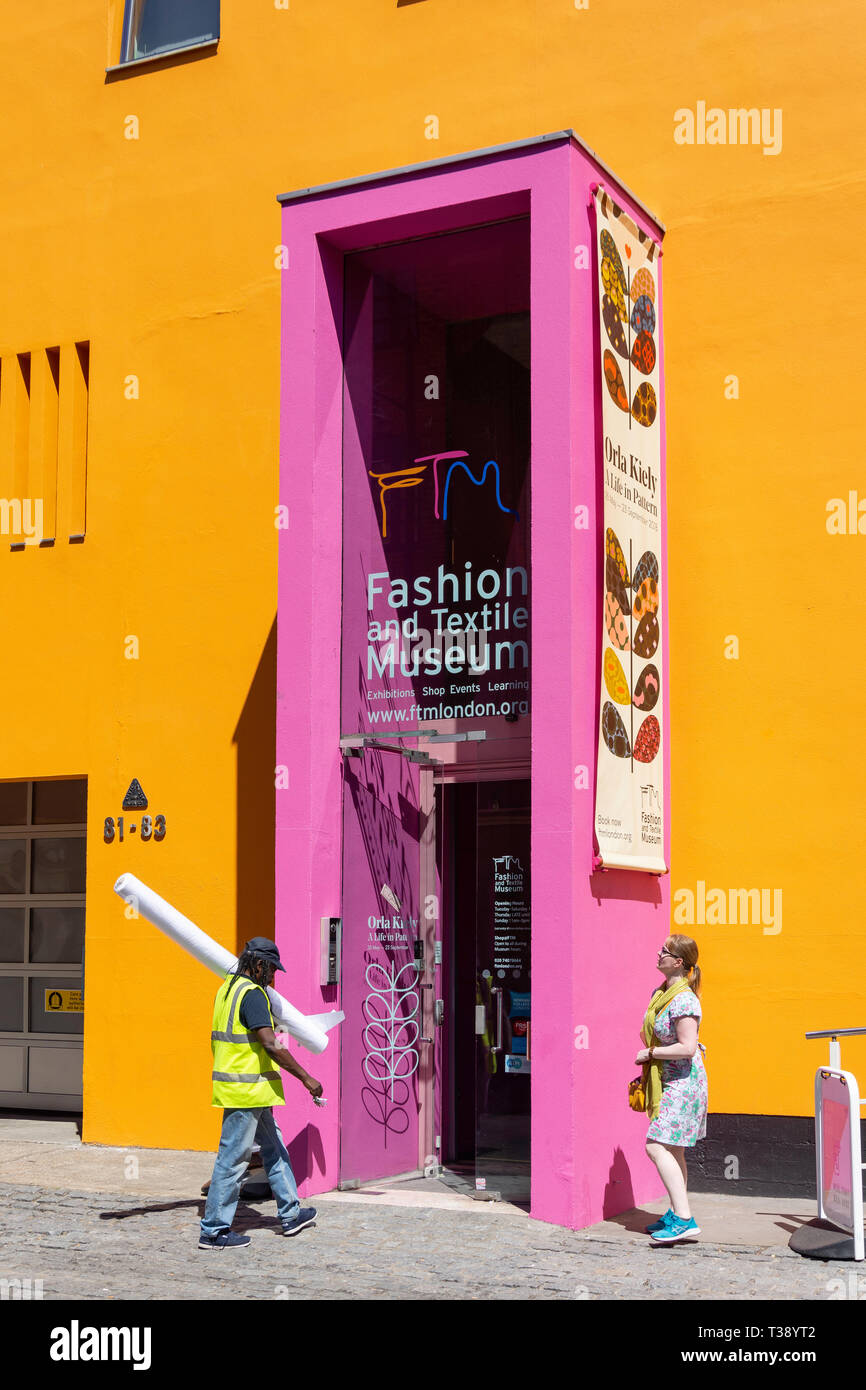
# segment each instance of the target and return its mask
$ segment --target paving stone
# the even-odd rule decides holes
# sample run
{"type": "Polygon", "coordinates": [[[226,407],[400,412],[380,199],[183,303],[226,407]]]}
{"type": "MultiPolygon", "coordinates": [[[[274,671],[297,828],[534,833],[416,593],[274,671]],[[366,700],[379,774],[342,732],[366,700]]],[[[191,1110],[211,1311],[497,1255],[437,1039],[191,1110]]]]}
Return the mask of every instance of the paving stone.
{"type": "Polygon", "coordinates": [[[559,1300],[635,1298],[664,1301],[677,1298],[828,1300],[833,1280],[850,1275],[852,1264],[806,1261],[787,1248],[717,1246],[700,1240],[687,1246],[650,1249],[647,1237],[634,1234],[625,1239],[544,1227],[519,1213],[488,1217],[481,1208],[464,1211],[398,1206],[378,1207],[374,1215],[360,1202],[322,1202],[316,1226],[289,1241],[280,1235],[272,1203],[239,1206],[235,1228],[251,1234],[251,1247],[235,1252],[199,1252],[196,1247],[203,1200],[176,1201],[0,1184],[0,1201],[5,1217],[0,1237],[0,1278],[42,1279],[44,1299],[247,1300],[344,1299],[559,1300]]]}

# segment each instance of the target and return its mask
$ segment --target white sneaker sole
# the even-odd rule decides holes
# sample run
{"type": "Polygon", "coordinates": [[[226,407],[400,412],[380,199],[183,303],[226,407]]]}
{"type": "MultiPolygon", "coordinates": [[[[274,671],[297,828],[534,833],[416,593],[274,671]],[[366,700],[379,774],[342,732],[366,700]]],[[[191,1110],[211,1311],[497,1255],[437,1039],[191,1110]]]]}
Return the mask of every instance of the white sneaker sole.
{"type": "Polygon", "coordinates": [[[289,1230],[283,1229],[282,1234],[288,1237],[294,1236],[304,1229],[315,1224],[316,1216],[298,1225],[293,1227],[289,1230]]]}
{"type": "Polygon", "coordinates": [[[701,1228],[695,1226],[677,1235],[670,1233],[657,1232],[651,1233],[651,1239],[657,1243],[674,1243],[678,1241],[688,1239],[701,1233],[701,1228]]]}

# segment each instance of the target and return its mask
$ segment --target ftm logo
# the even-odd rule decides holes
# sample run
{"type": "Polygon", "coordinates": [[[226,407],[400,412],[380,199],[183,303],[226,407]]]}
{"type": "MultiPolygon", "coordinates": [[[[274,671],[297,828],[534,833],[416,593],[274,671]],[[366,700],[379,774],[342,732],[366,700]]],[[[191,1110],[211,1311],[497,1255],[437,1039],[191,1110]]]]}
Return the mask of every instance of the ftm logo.
{"type": "Polygon", "coordinates": [[[23,544],[39,545],[43,539],[43,499],[17,498],[10,499],[0,498],[0,533],[17,537],[24,537],[23,544]]]}
{"type": "Polygon", "coordinates": [[[657,790],[651,783],[640,787],[642,799],[642,812],[649,814],[661,814],[661,807],[657,790]]]}
{"type": "Polygon", "coordinates": [[[505,506],[500,495],[500,472],[498,463],[491,459],[486,461],[477,475],[466,461],[469,457],[467,451],[452,450],[415,458],[411,467],[378,473],[369,470],[369,476],[377,480],[380,492],[381,524],[381,537],[386,540],[388,519],[386,503],[388,490],[413,488],[425,482],[428,464],[432,464],[433,496],[433,515],[438,520],[448,520],[449,493],[454,473],[462,471],[477,488],[485,486],[491,469],[496,504],[502,512],[512,514],[519,520],[519,514],[512,508],[505,506]],[[444,472],[440,477],[440,464],[444,472]]]}
{"type": "Polygon", "coordinates": [[[494,871],[497,873],[506,873],[516,870],[522,873],[522,867],[519,860],[515,856],[507,855],[497,857],[493,856],[494,871]]]}
{"type": "Polygon", "coordinates": [[[778,155],[782,148],[782,110],[765,108],[707,108],[705,101],[698,101],[694,112],[689,108],[679,108],[674,113],[674,142],[680,145],[762,145],[764,155],[778,155]]]}

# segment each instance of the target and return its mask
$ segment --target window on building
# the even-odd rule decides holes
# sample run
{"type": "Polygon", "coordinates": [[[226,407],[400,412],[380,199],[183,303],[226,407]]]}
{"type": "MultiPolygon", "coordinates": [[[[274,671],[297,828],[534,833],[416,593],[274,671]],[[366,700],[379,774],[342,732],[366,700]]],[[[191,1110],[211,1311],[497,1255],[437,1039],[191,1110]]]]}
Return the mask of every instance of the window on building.
{"type": "Polygon", "coordinates": [[[130,62],[217,40],[219,36],[220,0],[126,0],[122,46],[122,62],[130,62]]]}

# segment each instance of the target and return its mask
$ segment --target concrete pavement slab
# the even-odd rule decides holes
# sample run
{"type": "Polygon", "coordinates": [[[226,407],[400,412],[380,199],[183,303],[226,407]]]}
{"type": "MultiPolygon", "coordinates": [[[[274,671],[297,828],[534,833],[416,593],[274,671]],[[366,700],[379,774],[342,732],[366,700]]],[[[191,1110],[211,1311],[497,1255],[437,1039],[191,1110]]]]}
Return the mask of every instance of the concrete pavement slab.
{"type": "MultiPolygon", "coordinates": [[[[162,1199],[197,1208],[202,1185],[212,1176],[213,1153],[112,1147],[80,1143],[73,1119],[48,1121],[0,1115],[0,1184],[39,1192],[41,1201],[50,1203],[51,1192],[93,1193],[105,1199],[114,1194],[130,1202],[162,1199]]],[[[701,1229],[701,1246],[787,1254],[789,1234],[816,1217],[815,1203],[800,1198],[780,1199],[737,1195],[734,1183],[729,1194],[696,1194],[692,1207],[701,1229]]],[[[409,1213],[433,1212],[476,1219],[528,1223],[525,1209],[506,1202],[479,1202],[435,1180],[405,1178],[374,1183],[348,1192],[334,1191],[305,1199],[330,1212],[342,1208],[351,1219],[376,1220],[376,1214],[396,1208],[409,1213]]],[[[644,1227],[667,1208],[662,1199],[579,1231],[566,1233],[576,1244],[594,1242],[614,1251],[625,1246],[647,1248],[644,1227]]],[[[528,1221],[530,1230],[564,1232],[564,1228],[528,1221]]],[[[257,1208],[271,1221],[274,1207],[267,1201],[257,1208]]]]}
{"type": "MultiPolygon", "coordinates": [[[[786,1246],[793,1231],[817,1217],[817,1202],[802,1198],[757,1197],[737,1194],[733,1191],[729,1194],[696,1194],[691,1200],[692,1213],[700,1226],[702,1240],[721,1245],[758,1247],[765,1248],[786,1246]]],[[[667,1209],[668,1202],[664,1199],[630,1211],[586,1229],[581,1235],[588,1237],[601,1234],[615,1241],[631,1241],[645,1238],[644,1227],[667,1209]]]]}
{"type": "Polygon", "coordinates": [[[852,1297],[852,1266],[803,1260],[785,1247],[760,1248],[699,1242],[653,1249],[647,1237],[624,1240],[621,1234],[577,1232],[531,1220],[523,1214],[496,1214],[496,1204],[469,1203],[463,1210],[402,1205],[367,1205],[362,1198],[313,1201],[318,1208],[317,1223],[289,1241],[283,1238],[271,1203],[240,1203],[232,1228],[251,1237],[249,1247],[220,1253],[197,1250],[202,1199],[37,1188],[0,1182],[0,1280],[37,1283],[43,1300],[312,1300],[443,1301],[654,1300],[681,1305],[683,1300],[832,1300],[852,1297]]]}
{"type": "Polygon", "coordinates": [[[81,1123],[79,1116],[59,1116],[55,1113],[47,1114],[36,1112],[20,1112],[0,1111],[0,1141],[27,1141],[78,1146],[81,1141],[81,1123]]]}

